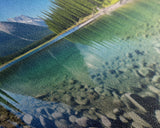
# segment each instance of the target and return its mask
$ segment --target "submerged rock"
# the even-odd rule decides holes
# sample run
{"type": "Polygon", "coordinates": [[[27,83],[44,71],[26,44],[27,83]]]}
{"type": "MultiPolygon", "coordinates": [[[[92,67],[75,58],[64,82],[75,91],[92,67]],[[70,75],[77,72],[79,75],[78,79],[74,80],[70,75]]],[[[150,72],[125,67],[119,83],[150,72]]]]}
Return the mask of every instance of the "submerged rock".
{"type": "Polygon", "coordinates": [[[137,126],[144,128],[142,127],[152,128],[152,126],[144,120],[138,115],[134,112],[129,112],[128,115],[131,119],[134,119],[132,120],[136,123],[133,125],[138,124],[140,124],[137,126]]]}
{"type": "Polygon", "coordinates": [[[68,128],[69,126],[68,122],[66,120],[62,119],[58,120],[57,121],[56,119],[55,124],[57,127],[58,128],[68,128]]]}
{"type": "Polygon", "coordinates": [[[88,119],[87,117],[80,117],[82,118],[77,118],[76,121],[77,124],[83,127],[87,127],[87,123],[88,119]]]}
{"type": "Polygon", "coordinates": [[[94,91],[95,90],[98,94],[101,94],[103,91],[104,90],[100,87],[95,87],[94,91]]]}
{"type": "Polygon", "coordinates": [[[142,110],[141,111],[146,113],[147,112],[145,108],[141,105],[134,99],[132,98],[130,93],[128,93],[124,94],[121,98],[121,100],[127,105],[128,109],[129,107],[127,100],[128,99],[132,104],[138,108],[140,109],[138,110],[142,110]],[[126,98],[127,98],[127,99],[126,100],[126,98]]]}
{"type": "Polygon", "coordinates": [[[160,110],[156,110],[155,113],[156,118],[159,123],[160,123],[160,110]]]}
{"type": "Polygon", "coordinates": [[[155,75],[152,80],[152,82],[156,83],[160,83],[160,76],[156,75],[155,75]]]}
{"type": "Polygon", "coordinates": [[[141,124],[136,122],[132,122],[132,127],[135,128],[144,128],[141,124]]]}
{"type": "Polygon", "coordinates": [[[24,114],[23,120],[25,123],[30,125],[33,119],[33,117],[31,115],[27,114],[25,116],[24,114]]]}
{"type": "Polygon", "coordinates": [[[126,117],[120,116],[119,115],[119,119],[124,123],[128,123],[128,120],[126,119],[124,118],[126,117]]]}
{"type": "Polygon", "coordinates": [[[80,105],[86,105],[90,102],[88,98],[87,100],[87,96],[86,98],[81,97],[77,97],[76,101],[75,99],[76,103],[78,103],[80,105]]]}
{"type": "Polygon", "coordinates": [[[160,89],[157,88],[153,86],[149,86],[148,88],[153,92],[160,96],[160,89]]]}
{"type": "Polygon", "coordinates": [[[60,112],[54,112],[53,114],[52,112],[52,117],[55,119],[62,118],[63,116],[64,115],[60,112]]]}
{"type": "Polygon", "coordinates": [[[96,113],[96,115],[100,118],[102,123],[105,127],[110,128],[111,127],[111,123],[109,119],[105,116],[99,113],[96,113]]]}
{"type": "Polygon", "coordinates": [[[107,126],[105,127],[110,128],[111,127],[111,123],[108,118],[102,115],[101,116],[101,120],[104,126],[107,126]]]}
{"type": "Polygon", "coordinates": [[[77,119],[77,117],[73,115],[72,114],[69,118],[69,121],[73,123],[75,123],[77,119]]]}
{"type": "Polygon", "coordinates": [[[147,68],[140,68],[138,71],[138,75],[143,76],[144,77],[149,75],[149,73],[151,77],[151,75],[149,71],[151,71],[147,68]]]}
{"type": "Polygon", "coordinates": [[[110,112],[111,113],[106,113],[106,116],[111,119],[116,120],[116,115],[110,112]]]}

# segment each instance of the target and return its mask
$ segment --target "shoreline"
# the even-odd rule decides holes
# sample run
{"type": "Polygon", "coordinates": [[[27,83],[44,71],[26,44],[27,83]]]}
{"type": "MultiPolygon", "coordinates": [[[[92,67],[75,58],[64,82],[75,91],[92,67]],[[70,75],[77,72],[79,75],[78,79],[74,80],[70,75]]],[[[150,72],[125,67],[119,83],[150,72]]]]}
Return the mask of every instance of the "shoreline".
{"type": "Polygon", "coordinates": [[[72,26],[58,35],[54,37],[50,40],[49,40],[38,46],[19,56],[14,58],[14,59],[11,60],[6,63],[1,65],[0,68],[0,72],[1,72],[15,64],[21,61],[22,60],[23,60],[36,53],[58,41],[64,38],[72,33],[85,26],[97,19],[99,17],[105,14],[109,15],[112,12],[116,10],[116,9],[121,7],[131,1],[134,1],[132,0],[121,0],[112,5],[108,6],[105,8],[101,9],[96,13],[87,17],[85,20],[85,18],[76,25],[74,26],[72,26]]]}

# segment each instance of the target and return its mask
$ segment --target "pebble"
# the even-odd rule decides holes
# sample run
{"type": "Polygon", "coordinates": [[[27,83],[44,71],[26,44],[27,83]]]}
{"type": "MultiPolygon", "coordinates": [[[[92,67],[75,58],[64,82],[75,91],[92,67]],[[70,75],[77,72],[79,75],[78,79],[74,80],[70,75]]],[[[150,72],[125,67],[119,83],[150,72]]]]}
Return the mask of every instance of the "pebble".
{"type": "Polygon", "coordinates": [[[130,112],[127,114],[131,117],[130,118],[134,120],[134,122],[135,122],[139,124],[139,127],[142,126],[149,128],[152,128],[152,126],[144,120],[138,115],[134,112],[130,112]]]}
{"type": "Polygon", "coordinates": [[[111,123],[107,117],[99,113],[96,113],[96,114],[101,120],[101,121],[105,127],[110,128],[111,127],[111,123]]]}
{"type": "Polygon", "coordinates": [[[128,120],[123,117],[124,116],[119,116],[119,119],[124,123],[128,123],[128,120]]]}
{"type": "Polygon", "coordinates": [[[60,112],[54,112],[53,114],[52,112],[52,117],[55,119],[62,118],[63,116],[64,115],[60,112]]]}
{"type": "Polygon", "coordinates": [[[156,75],[155,75],[152,80],[152,82],[156,83],[160,83],[160,76],[156,75]]]}
{"type": "Polygon", "coordinates": [[[113,90],[112,95],[113,95],[115,99],[119,99],[119,95],[114,91],[113,90]]]}
{"type": "Polygon", "coordinates": [[[56,119],[55,124],[57,127],[58,128],[68,128],[69,126],[68,127],[68,122],[66,120],[62,119],[58,120],[57,121],[56,119]]]}
{"type": "Polygon", "coordinates": [[[117,114],[121,111],[117,108],[115,108],[113,111],[114,114],[117,114]]]}
{"type": "Polygon", "coordinates": [[[99,87],[95,87],[94,91],[95,90],[98,94],[101,94],[103,91],[103,89],[99,87]]]}
{"type": "Polygon", "coordinates": [[[88,119],[87,117],[80,117],[82,118],[77,118],[76,121],[77,124],[83,127],[87,127],[87,123],[88,119]]]}
{"type": "MultiPolygon", "coordinates": [[[[125,98],[127,98],[131,103],[132,101],[132,104],[136,106],[138,108],[140,109],[138,110],[142,110],[141,111],[146,113],[147,112],[145,108],[141,105],[134,99],[132,98],[130,93],[128,93],[124,94],[121,98],[122,100],[125,104],[129,104],[126,102],[125,98]]],[[[128,106],[130,105],[126,105],[128,106]]]]}
{"type": "Polygon", "coordinates": [[[71,104],[74,100],[75,99],[71,96],[67,94],[66,93],[63,97],[63,99],[66,103],[71,104]]]}
{"type": "Polygon", "coordinates": [[[148,88],[153,92],[160,96],[160,90],[157,88],[153,86],[149,86],[148,88]]]}
{"type": "Polygon", "coordinates": [[[155,113],[156,118],[159,123],[160,123],[160,110],[156,110],[155,113]]]}
{"type": "Polygon", "coordinates": [[[132,122],[132,124],[133,128],[144,128],[142,125],[136,122],[132,122]]]}
{"type": "Polygon", "coordinates": [[[33,119],[33,117],[31,115],[27,114],[25,116],[24,114],[23,121],[27,124],[31,124],[31,123],[33,119]]]}
{"type": "Polygon", "coordinates": [[[89,93],[88,97],[91,102],[99,98],[99,97],[98,93],[94,92],[93,93],[89,93]]]}
{"type": "Polygon", "coordinates": [[[138,71],[138,73],[141,74],[139,75],[144,77],[147,76],[149,74],[149,70],[146,68],[140,68],[138,71]]]}
{"type": "Polygon", "coordinates": [[[86,98],[78,97],[77,98],[75,101],[77,101],[75,102],[81,105],[87,105],[89,102],[89,98],[88,100],[86,96],[86,98]]]}
{"type": "Polygon", "coordinates": [[[102,115],[101,118],[101,122],[102,120],[103,125],[109,128],[111,127],[111,123],[108,118],[102,115]]]}
{"type": "Polygon", "coordinates": [[[73,123],[75,123],[77,119],[77,117],[73,115],[72,114],[69,118],[69,121],[73,123]]]}
{"type": "Polygon", "coordinates": [[[106,116],[111,119],[116,120],[116,115],[110,112],[111,113],[106,113],[106,116]]]}

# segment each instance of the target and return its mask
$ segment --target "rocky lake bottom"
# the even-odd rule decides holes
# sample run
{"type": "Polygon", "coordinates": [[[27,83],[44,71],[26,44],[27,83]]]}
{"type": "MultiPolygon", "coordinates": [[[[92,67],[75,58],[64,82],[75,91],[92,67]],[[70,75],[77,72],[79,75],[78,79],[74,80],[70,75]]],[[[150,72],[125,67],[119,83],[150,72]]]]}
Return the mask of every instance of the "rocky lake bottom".
{"type": "MultiPolygon", "coordinates": [[[[157,128],[160,127],[160,107],[159,103],[160,93],[160,72],[159,53],[160,49],[156,46],[159,44],[154,44],[154,50],[151,51],[143,49],[146,48],[140,45],[139,48],[133,49],[129,52],[124,54],[124,56],[117,56],[110,61],[106,61],[99,71],[95,72],[90,76],[92,80],[97,84],[93,85],[95,86],[86,84],[77,80],[73,78],[62,82],[61,84],[56,86],[55,90],[53,90],[49,93],[35,97],[42,100],[60,102],[67,104],[75,109],[77,115],[84,119],[79,125],[82,127],[118,127],[127,128],[131,127],[138,128],[145,127],[149,128],[153,127],[157,128]],[[147,58],[153,58],[150,60],[147,58]]],[[[76,120],[78,118],[74,115],[76,119],[73,121],[69,117],[69,123],[77,124],[76,120]]]]}

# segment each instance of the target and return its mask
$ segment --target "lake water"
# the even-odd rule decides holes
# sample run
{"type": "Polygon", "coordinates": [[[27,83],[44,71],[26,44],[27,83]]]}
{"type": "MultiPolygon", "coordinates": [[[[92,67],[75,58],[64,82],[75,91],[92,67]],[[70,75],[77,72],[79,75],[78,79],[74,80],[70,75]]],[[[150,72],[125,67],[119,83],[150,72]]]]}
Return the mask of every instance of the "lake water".
{"type": "Polygon", "coordinates": [[[15,106],[26,114],[26,115],[17,113],[28,125],[35,127],[62,127],[61,124],[67,127],[87,127],[91,126],[104,127],[120,127],[125,128],[132,127],[153,127],[157,128],[160,127],[160,107],[159,103],[160,93],[160,14],[160,4],[159,0],[135,0],[135,2],[130,3],[118,9],[110,15],[103,16],[91,24],[86,26],[62,40],[38,53],[13,66],[0,74],[1,89],[3,89],[14,98],[19,101],[20,104],[15,104],[15,106]],[[60,113],[57,119],[54,112],[49,116],[43,113],[37,108],[43,108],[45,112],[51,107],[54,111],[55,106],[59,108],[56,113],[60,113]],[[28,123],[25,118],[33,116],[32,121],[28,123]],[[34,119],[39,120],[39,126],[33,124],[34,119]],[[48,120],[53,120],[50,126],[45,125],[48,120]],[[72,112],[68,112],[67,109],[72,110],[72,112]],[[31,109],[33,104],[34,112],[31,109]],[[24,117],[28,114],[31,116],[24,117]]]}

